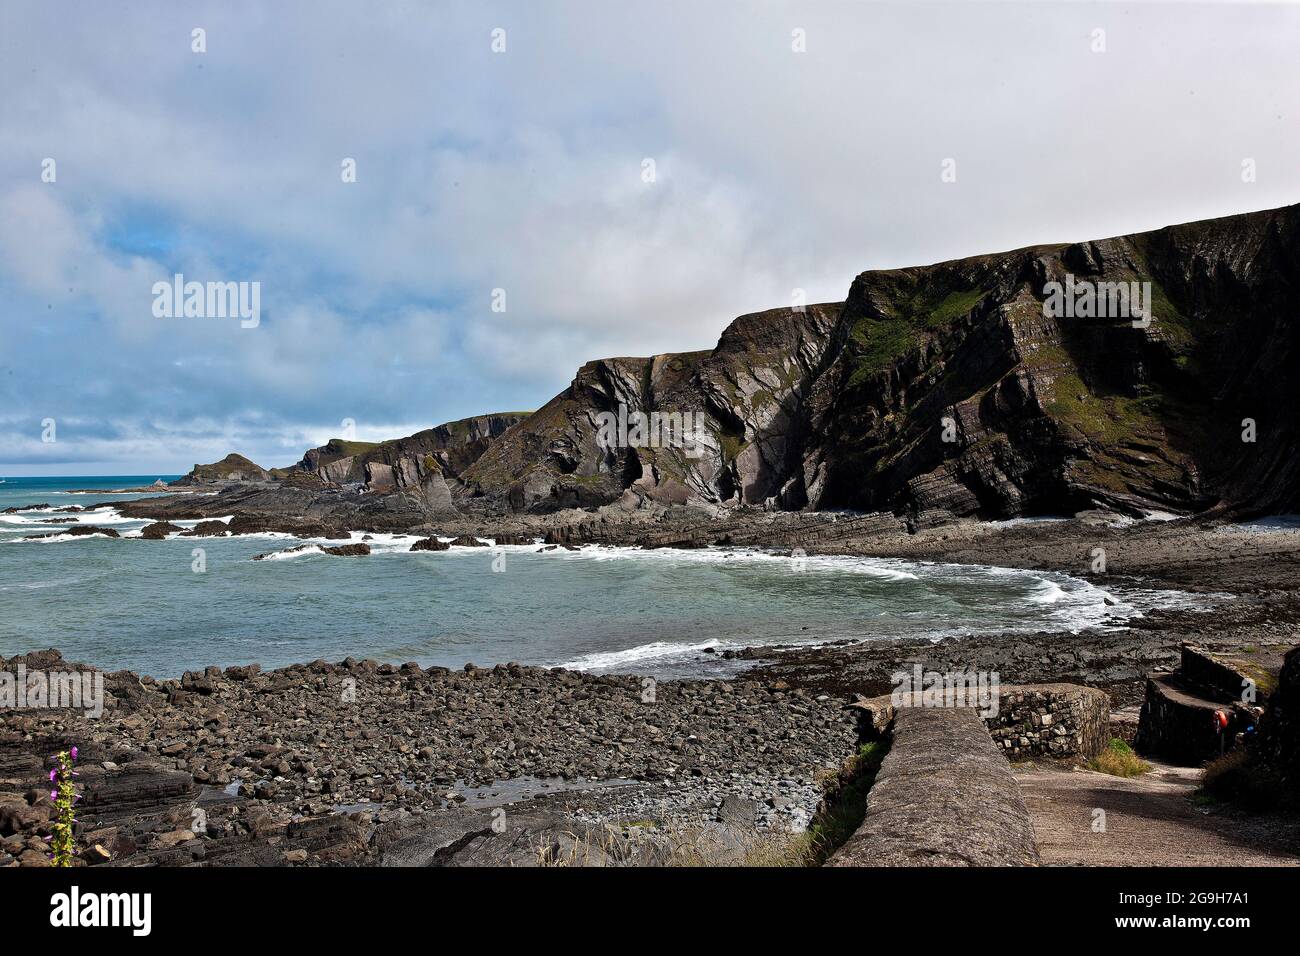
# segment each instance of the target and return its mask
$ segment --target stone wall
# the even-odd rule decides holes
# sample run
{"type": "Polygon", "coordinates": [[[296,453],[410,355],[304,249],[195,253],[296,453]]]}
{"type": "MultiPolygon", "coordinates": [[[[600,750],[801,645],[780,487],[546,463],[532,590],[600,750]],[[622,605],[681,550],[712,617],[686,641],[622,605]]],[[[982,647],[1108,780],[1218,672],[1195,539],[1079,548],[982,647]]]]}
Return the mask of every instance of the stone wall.
{"type": "MultiPolygon", "coordinates": [[[[1110,735],[1110,699],[1104,691],[1079,685],[1059,683],[1001,687],[997,702],[997,713],[981,717],[998,749],[1009,759],[1091,757],[1098,755],[1107,746],[1110,735]]],[[[898,711],[915,708],[896,708],[889,695],[872,699],[860,699],[849,706],[859,713],[859,736],[864,740],[878,739],[888,733],[898,711]]]]}
{"type": "Polygon", "coordinates": [[[1098,689],[1069,684],[1017,685],[1002,689],[998,714],[984,719],[995,743],[1010,760],[1040,757],[1062,758],[1071,757],[1091,758],[1101,753],[1107,746],[1110,736],[1110,700],[1106,693],[1098,689]]]}
{"type": "Polygon", "coordinates": [[[1176,673],[1157,673],[1149,675],[1135,743],[1137,751],[1183,765],[1198,766],[1231,750],[1253,733],[1264,703],[1276,686],[1281,651],[1275,647],[1258,648],[1251,654],[1212,651],[1186,644],[1181,649],[1181,667],[1176,673]],[[1256,692],[1254,702],[1242,693],[1250,686],[1256,692]]]}
{"type": "Polygon", "coordinates": [[[1217,715],[1231,713],[1231,706],[1201,696],[1204,691],[1178,674],[1157,674],[1148,678],[1135,746],[1139,753],[1158,757],[1180,765],[1197,766],[1225,752],[1232,738],[1223,734],[1217,715]]]}

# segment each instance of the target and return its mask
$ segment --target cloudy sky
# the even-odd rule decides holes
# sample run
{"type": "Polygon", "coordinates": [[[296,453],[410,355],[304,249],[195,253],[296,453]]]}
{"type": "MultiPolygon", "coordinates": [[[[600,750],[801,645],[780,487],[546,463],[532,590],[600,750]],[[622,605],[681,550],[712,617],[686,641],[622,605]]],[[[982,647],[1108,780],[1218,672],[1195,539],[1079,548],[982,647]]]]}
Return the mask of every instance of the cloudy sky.
{"type": "Polygon", "coordinates": [[[178,473],[236,450],[267,466],[287,464],[352,420],[359,439],[384,439],[478,412],[535,408],[569,383],[578,364],[591,358],[708,348],[734,315],[789,303],[797,287],[812,301],[840,300],[858,271],[940,260],[1042,242],[1088,239],[1300,201],[1300,7],[1276,5],[610,2],[120,3],[0,0],[0,475],[178,473]],[[192,281],[260,282],[261,324],[243,329],[237,319],[154,316],[154,284],[179,272],[192,281]],[[54,419],[56,442],[42,442],[44,420],[54,419]],[[1242,161],[1254,160],[1255,181],[1243,182],[1242,161]],[[494,289],[505,289],[505,311],[493,311],[494,289]],[[356,182],[343,181],[346,159],[355,160],[356,182]],[[956,182],[940,175],[955,160],[956,182]]]}

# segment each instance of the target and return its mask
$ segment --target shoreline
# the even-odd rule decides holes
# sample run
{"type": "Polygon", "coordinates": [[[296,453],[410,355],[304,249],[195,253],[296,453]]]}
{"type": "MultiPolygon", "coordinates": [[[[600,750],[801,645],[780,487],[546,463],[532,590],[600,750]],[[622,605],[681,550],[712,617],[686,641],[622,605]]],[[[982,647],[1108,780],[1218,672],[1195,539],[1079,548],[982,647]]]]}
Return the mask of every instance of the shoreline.
{"type": "MultiPolygon", "coordinates": [[[[1300,617],[1300,533],[1180,521],[1116,527],[1071,520],[1013,525],[944,525],[907,535],[845,534],[879,519],[854,517],[835,521],[778,519],[747,530],[731,523],[727,543],[746,547],[762,532],[768,546],[933,561],[969,562],[1074,573],[1093,546],[1107,547],[1113,573],[1084,578],[1135,587],[1174,587],[1213,600],[1212,611],[1156,610],[1108,632],[975,633],[946,639],[908,638],[802,647],[750,647],[733,655],[751,668],[729,678],[688,678],[647,683],[634,674],[604,674],[511,664],[456,669],[350,660],[291,665],[263,672],[257,667],[207,668],[167,681],[119,671],[105,678],[114,703],[98,722],[63,710],[0,712],[0,765],[38,767],[53,748],[74,742],[83,749],[86,787],[112,795],[125,786],[144,794],[127,814],[85,812],[111,863],[262,862],[304,864],[376,863],[435,833],[453,834],[437,853],[447,854],[493,803],[520,822],[521,841],[544,841],[587,827],[632,842],[647,824],[658,834],[711,832],[725,818],[745,821],[742,832],[766,839],[800,831],[818,807],[825,781],[855,751],[857,736],[849,701],[889,690],[894,669],[997,671],[1002,685],[1067,682],[1099,687],[1111,694],[1115,735],[1127,735],[1148,673],[1173,666],[1182,641],[1223,648],[1294,646],[1300,617]],[[204,836],[189,828],[190,807],[204,810],[204,836]],[[333,836],[308,840],[315,827],[333,836]]],[[[12,771],[0,791],[21,792],[32,783],[12,771]]],[[[514,843],[512,862],[527,860],[536,847],[514,843]]],[[[52,668],[60,659],[38,652],[25,657],[52,668]]]]}
{"type": "MultiPolygon", "coordinates": [[[[950,522],[899,535],[880,515],[748,514],[715,520],[712,527],[687,526],[690,543],[713,539],[686,552],[789,559],[794,553],[831,561],[861,558],[905,561],[935,567],[1035,574],[1054,573],[1095,588],[1108,605],[1132,607],[1127,616],[1110,622],[1103,619],[1065,626],[1052,621],[1013,627],[953,624],[946,633],[863,635],[832,632],[819,638],[750,644],[728,636],[727,646],[712,654],[695,642],[670,650],[674,661],[748,661],[747,669],[773,667],[800,676],[791,661],[805,661],[815,670],[817,657],[884,659],[933,644],[1042,641],[1045,636],[1073,645],[1085,656],[1121,635],[1168,633],[1170,646],[1181,633],[1223,630],[1213,616],[1226,604],[1268,595],[1286,620],[1297,620],[1297,612],[1284,601],[1300,579],[1300,529],[1283,522],[1278,528],[1178,520],[1118,524],[1077,518],[995,522],[950,522]],[[1110,563],[1103,573],[1094,573],[1088,562],[1101,549],[1110,563]],[[1167,604],[1167,591],[1192,603],[1167,604]]],[[[646,521],[614,522],[597,527],[568,523],[564,514],[539,525],[535,520],[494,527],[475,522],[443,523],[443,528],[378,533],[380,551],[423,535],[447,541],[455,551],[466,535],[506,541],[503,551],[575,551],[587,546],[665,553],[689,547],[681,538],[662,547],[646,541],[646,521]]],[[[291,542],[308,554],[314,541],[371,542],[371,533],[356,528],[335,539],[310,534],[318,528],[288,528],[271,518],[227,513],[218,517],[178,519],[197,527],[171,527],[151,540],[217,537],[271,538],[291,542]]],[[[534,666],[578,668],[584,658],[634,654],[659,643],[568,656],[560,661],[529,661],[534,666]]],[[[46,515],[69,510],[67,522],[88,537],[89,523],[104,519],[93,507],[62,509],[46,506],[46,515]]],[[[122,511],[124,505],[176,507],[166,499],[139,499],[133,502],[104,502],[114,520],[149,520],[122,511]]],[[[599,663],[584,668],[602,674],[634,674],[654,668],[639,657],[615,666],[599,663]]],[[[662,679],[719,679],[716,675],[685,673],[662,679]]],[[[52,530],[37,536],[54,543],[71,539],[52,530]]],[[[190,661],[178,663],[176,670],[205,665],[190,661]]],[[[307,661],[274,660],[275,668],[307,661]]],[[[283,549],[254,557],[279,558],[283,549]]],[[[450,660],[422,661],[459,667],[450,660]]],[[[655,526],[673,525],[664,515],[655,526]]],[[[33,531],[51,520],[33,521],[33,531]]],[[[141,533],[128,531],[122,537],[139,538],[141,533]]]]}
{"type": "MultiPolygon", "coordinates": [[[[934,579],[939,586],[955,586],[942,572],[974,573],[982,585],[988,572],[1022,575],[1048,589],[1041,619],[991,627],[989,623],[935,622],[933,627],[903,634],[894,611],[884,633],[864,633],[863,626],[837,628],[824,623],[802,626],[807,635],[791,634],[749,644],[739,634],[677,642],[651,632],[641,636],[647,642],[592,651],[575,650],[566,656],[538,660],[526,655],[500,660],[475,656],[469,661],[420,654],[415,645],[402,657],[359,647],[353,652],[395,664],[415,659],[421,666],[490,666],[518,661],[531,666],[574,670],[600,675],[652,675],[659,680],[734,679],[765,661],[800,655],[819,655],[833,648],[854,647],[865,653],[884,653],[896,646],[943,644],[990,636],[1012,642],[1051,632],[1064,640],[1086,642],[1126,631],[1150,615],[1169,609],[1194,614],[1208,614],[1223,595],[1153,588],[1138,580],[1095,585],[1084,576],[1051,569],[1022,569],[993,565],[902,558],[898,569],[891,565],[868,571],[868,575],[896,573],[911,578],[922,568],[939,572],[934,579]]],[[[790,556],[777,550],[746,546],[720,546],[681,552],[605,544],[566,545],[564,550],[651,560],[678,555],[714,567],[773,559],[788,563],[790,556]]],[[[421,540],[415,535],[364,535],[354,531],[350,539],[301,538],[280,532],[251,532],[222,538],[270,539],[286,546],[251,557],[251,561],[327,554],[326,541],[371,545],[387,556],[406,552],[410,543],[421,540]]],[[[309,647],[299,657],[249,660],[241,657],[202,662],[182,658],[160,670],[120,657],[111,667],[160,680],[178,678],[186,670],[255,664],[277,670],[319,661],[319,654],[309,647]]],[[[863,568],[835,563],[861,561],[861,556],[836,554],[812,557],[822,574],[858,576],[863,568]]],[[[539,537],[530,543],[501,545],[504,554],[531,555],[561,549],[539,537]]],[[[61,543],[78,537],[52,530],[10,542],[61,543]]],[[[213,537],[187,528],[153,540],[182,540],[213,537]]],[[[326,652],[330,657],[351,650],[346,639],[340,639],[326,652]]],[[[450,550],[464,555],[482,550],[450,541],[450,550]]],[[[113,536],[124,540],[141,540],[140,529],[113,536]]],[[[87,523],[106,519],[99,512],[79,514],[87,523]]],[[[32,647],[8,647],[21,655],[32,647]]],[[[479,544],[496,546],[488,538],[479,544]]],[[[47,640],[58,645],[57,634],[47,640]]]]}

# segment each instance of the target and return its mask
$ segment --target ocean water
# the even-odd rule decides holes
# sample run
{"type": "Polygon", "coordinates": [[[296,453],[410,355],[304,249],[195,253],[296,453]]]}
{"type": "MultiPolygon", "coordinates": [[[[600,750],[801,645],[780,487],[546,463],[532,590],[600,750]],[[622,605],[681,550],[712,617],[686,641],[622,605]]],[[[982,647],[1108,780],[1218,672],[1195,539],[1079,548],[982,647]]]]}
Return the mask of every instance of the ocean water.
{"type": "MultiPolygon", "coordinates": [[[[1104,590],[1065,574],[863,558],[787,557],[754,550],[655,551],[594,547],[538,553],[538,545],[409,553],[413,536],[375,535],[369,557],[347,558],[287,550],[305,542],[283,535],[143,540],[137,536],[145,521],[131,520],[108,508],[87,514],[56,515],[35,510],[0,516],[0,657],[56,646],[69,659],[167,677],[204,666],[259,662],[265,667],[346,656],[459,667],[469,660],[481,666],[511,661],[667,678],[732,674],[745,665],[720,659],[726,648],[912,636],[940,637],[979,631],[1071,630],[1117,625],[1151,607],[1186,603],[1177,592],[1104,590]],[[65,529],[76,523],[111,527],[123,535],[22,541],[23,536],[65,529]],[[194,549],[202,549],[205,570],[196,572],[194,549]]],[[[46,501],[55,507],[144,496],[75,495],[73,489],[146,486],[159,475],[103,478],[6,478],[0,485],[0,510],[46,501]]]]}

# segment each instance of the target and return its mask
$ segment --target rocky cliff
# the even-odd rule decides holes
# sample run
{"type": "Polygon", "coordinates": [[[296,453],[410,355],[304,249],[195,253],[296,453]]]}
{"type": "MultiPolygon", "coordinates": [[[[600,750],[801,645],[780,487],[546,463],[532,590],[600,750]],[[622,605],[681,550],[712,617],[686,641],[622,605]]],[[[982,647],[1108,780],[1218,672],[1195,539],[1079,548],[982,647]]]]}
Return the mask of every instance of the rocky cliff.
{"type": "Polygon", "coordinates": [[[177,486],[188,486],[228,482],[267,481],[271,480],[273,475],[242,455],[231,453],[221,460],[211,464],[196,464],[188,474],[170,484],[177,486]]]}
{"type": "Polygon", "coordinates": [[[369,496],[362,510],[386,512],[386,519],[371,517],[383,524],[417,521],[429,516],[456,514],[451,487],[459,487],[457,476],[474,462],[499,435],[529,417],[527,412],[514,412],[472,417],[440,425],[403,438],[376,443],[337,439],[310,450],[292,467],[266,470],[235,453],[212,465],[199,465],[172,485],[183,486],[214,484],[226,485],[243,512],[253,513],[311,515],[325,494],[325,512],[341,511],[337,492],[348,485],[353,492],[369,496]],[[235,486],[249,482],[275,482],[272,488],[241,489],[235,486]]]}
{"type": "MultiPolygon", "coordinates": [[[[913,268],[864,272],[854,280],[844,302],[747,314],[733,321],[711,351],[588,361],[565,390],[536,412],[478,416],[379,444],[333,440],[275,476],[299,489],[339,486],[417,499],[420,512],[533,513],[609,505],[631,510],[673,505],[893,512],[915,526],[948,516],[996,518],[1077,512],[1100,507],[1135,515],[1156,511],[1245,515],[1300,510],[1300,438],[1295,420],[1300,299],[1300,205],[1089,242],[1034,247],[913,268]]],[[[266,475],[249,461],[235,456],[187,475],[186,483],[266,475]]]]}
{"type": "Polygon", "coordinates": [[[592,361],[582,367],[570,386],[523,423],[507,431],[462,475],[467,494],[503,498],[516,510],[539,510],[604,504],[620,499],[630,503],[738,502],[758,504],[783,495],[783,488],[798,471],[808,439],[803,411],[809,389],[822,366],[841,303],[747,314],[733,321],[712,351],[592,361]],[[602,442],[602,414],[616,418],[641,414],[647,416],[642,440],[602,442]],[[672,425],[690,420],[690,435],[672,425]]]}
{"type": "Polygon", "coordinates": [[[765,504],[788,509],[849,509],[996,517],[1069,512],[1100,506],[1131,513],[1150,511],[1259,513],[1300,508],[1300,459],[1294,415],[1300,278],[1300,207],[1286,207],[1092,242],[1035,247],[909,269],[864,272],[855,279],[845,302],[745,315],[732,323],[713,351],[594,361],[583,366],[567,390],[505,433],[462,473],[457,495],[486,496],[528,512],[613,503],[765,504]],[[601,440],[602,415],[622,407],[632,412],[700,415],[701,441],[693,449],[601,440]],[[1112,290],[1109,306],[1048,309],[1052,286],[1112,290]],[[1114,308],[1118,282],[1135,292],[1133,309],[1114,308]]]}
{"type": "Polygon", "coordinates": [[[401,490],[417,485],[429,475],[435,473],[446,478],[456,477],[477,459],[498,436],[528,417],[527,411],[476,416],[440,425],[407,437],[376,443],[332,439],[325,445],[308,451],[300,462],[288,469],[277,469],[277,477],[287,477],[295,472],[314,474],[331,484],[362,483],[377,491],[401,490]]]}

